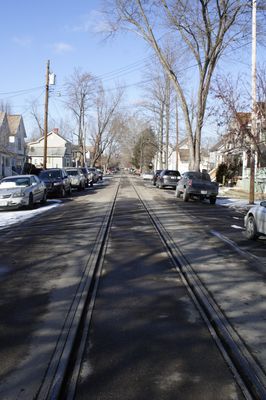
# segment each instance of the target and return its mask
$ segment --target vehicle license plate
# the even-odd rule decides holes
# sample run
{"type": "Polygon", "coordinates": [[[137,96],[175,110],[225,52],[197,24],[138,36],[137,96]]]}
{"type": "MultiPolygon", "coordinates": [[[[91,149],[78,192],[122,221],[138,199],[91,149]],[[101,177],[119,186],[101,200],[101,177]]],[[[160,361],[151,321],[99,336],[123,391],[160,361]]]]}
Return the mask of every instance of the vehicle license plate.
{"type": "Polygon", "coordinates": [[[176,177],[171,177],[170,176],[171,180],[176,180],[176,177]]]}
{"type": "Polygon", "coordinates": [[[5,200],[0,200],[0,207],[3,206],[7,206],[7,201],[5,200]]]}
{"type": "Polygon", "coordinates": [[[207,194],[207,190],[201,190],[201,194],[206,195],[207,194]]]}

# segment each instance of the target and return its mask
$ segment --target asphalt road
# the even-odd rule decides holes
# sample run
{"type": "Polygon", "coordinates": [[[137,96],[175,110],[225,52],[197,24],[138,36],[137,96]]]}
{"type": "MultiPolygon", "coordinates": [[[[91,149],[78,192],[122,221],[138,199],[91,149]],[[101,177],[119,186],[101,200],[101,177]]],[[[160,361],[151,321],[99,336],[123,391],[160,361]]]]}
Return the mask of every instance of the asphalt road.
{"type": "Polygon", "coordinates": [[[154,399],[166,400],[175,399],[205,399],[238,399],[243,398],[233,377],[185,289],[177,272],[171,263],[157,234],[128,180],[125,179],[119,194],[114,216],[103,273],[93,314],[91,328],[83,361],[76,396],[78,400],[93,399],[102,400],[117,399],[139,400],[154,399]]]}
{"type": "MultiPolygon", "coordinates": [[[[150,398],[171,399],[179,390],[180,395],[174,398],[237,399],[242,397],[232,377],[180,282],[146,216],[131,190],[128,178],[124,178],[111,236],[93,322],[93,332],[89,342],[78,394],[80,398],[87,398],[85,392],[98,399],[113,398],[133,399],[150,398]]],[[[84,192],[76,192],[59,207],[26,222],[1,231],[0,274],[0,399],[26,399],[33,398],[38,388],[81,274],[88,259],[116,185],[119,178],[115,178],[84,192]]],[[[191,262],[195,262],[203,279],[208,280],[218,297],[224,294],[225,308],[232,309],[237,324],[246,323],[244,334],[251,318],[258,335],[250,339],[263,363],[266,358],[260,338],[265,336],[265,318],[262,322],[260,316],[265,311],[262,306],[265,292],[263,272],[250,262],[245,262],[223,242],[210,232],[214,230],[231,239],[244,250],[258,257],[263,265],[266,258],[265,239],[255,242],[247,241],[241,231],[230,226],[242,222],[242,214],[225,208],[197,202],[184,203],[180,200],[175,199],[171,190],[159,190],[136,178],[135,183],[144,190],[146,198],[154,208],[171,234],[183,248],[191,262]],[[240,272],[243,279],[239,288],[228,288],[228,284],[238,277],[240,272]],[[212,263],[209,269],[205,270],[206,258],[205,246],[209,249],[207,260],[212,263]],[[252,311],[260,309],[255,319],[252,311]],[[242,315],[239,309],[246,315],[245,321],[241,320],[242,315]],[[236,259],[232,265],[232,253],[236,259]]]]}
{"type": "Polygon", "coordinates": [[[22,224],[15,225],[0,231],[1,241],[0,264],[1,275],[0,282],[0,399],[33,399],[39,388],[55,346],[56,342],[82,274],[92,251],[97,235],[114,192],[116,181],[111,180],[82,192],[73,192],[73,196],[64,199],[62,205],[26,221],[22,224]]]}

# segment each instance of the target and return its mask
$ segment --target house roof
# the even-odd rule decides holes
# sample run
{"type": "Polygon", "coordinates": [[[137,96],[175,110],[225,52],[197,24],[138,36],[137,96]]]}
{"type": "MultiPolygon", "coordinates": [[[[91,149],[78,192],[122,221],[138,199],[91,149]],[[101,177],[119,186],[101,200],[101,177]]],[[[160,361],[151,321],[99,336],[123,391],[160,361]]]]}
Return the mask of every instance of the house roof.
{"type": "MultiPolygon", "coordinates": [[[[52,134],[55,134],[64,140],[68,143],[72,145],[72,143],[61,135],[60,135],[56,129],[52,130],[46,135],[49,136],[52,134]]],[[[41,137],[33,142],[29,142],[28,145],[29,146],[34,145],[34,144],[42,142],[44,140],[44,136],[41,136],[41,137]]]]}
{"type": "MultiPolygon", "coordinates": [[[[21,124],[22,116],[20,115],[7,115],[8,123],[11,135],[14,136],[16,135],[19,128],[20,122],[21,124]]],[[[25,134],[24,136],[26,136],[25,134]]]]}

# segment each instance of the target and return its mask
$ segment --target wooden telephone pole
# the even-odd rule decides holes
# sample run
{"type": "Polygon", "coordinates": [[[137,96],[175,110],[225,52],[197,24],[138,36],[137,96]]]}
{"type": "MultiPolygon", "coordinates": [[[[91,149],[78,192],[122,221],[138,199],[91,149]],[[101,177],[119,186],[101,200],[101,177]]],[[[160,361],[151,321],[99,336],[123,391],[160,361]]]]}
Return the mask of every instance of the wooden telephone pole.
{"type": "Polygon", "coordinates": [[[47,61],[46,74],[46,80],[45,97],[45,101],[44,120],[44,147],[43,164],[43,168],[46,169],[47,167],[47,145],[48,125],[48,112],[49,92],[49,85],[50,65],[50,60],[47,61]]]}

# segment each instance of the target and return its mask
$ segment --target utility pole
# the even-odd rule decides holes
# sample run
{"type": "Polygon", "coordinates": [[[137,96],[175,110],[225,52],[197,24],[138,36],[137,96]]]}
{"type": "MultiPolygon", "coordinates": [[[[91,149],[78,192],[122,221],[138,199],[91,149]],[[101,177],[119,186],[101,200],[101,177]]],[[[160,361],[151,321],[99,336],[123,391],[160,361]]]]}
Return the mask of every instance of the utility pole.
{"type": "Polygon", "coordinates": [[[257,108],[256,101],[256,6],[257,0],[252,0],[252,68],[251,77],[252,81],[251,84],[252,88],[251,115],[251,136],[250,161],[250,176],[249,199],[249,204],[254,204],[255,194],[254,196],[255,188],[255,155],[254,142],[257,137],[257,123],[256,112],[257,108]]]}
{"type": "Polygon", "coordinates": [[[49,85],[50,65],[50,60],[47,61],[46,74],[46,80],[45,97],[45,101],[44,120],[44,149],[43,164],[43,168],[46,169],[47,167],[47,144],[48,124],[48,111],[49,91],[49,85]]]}

